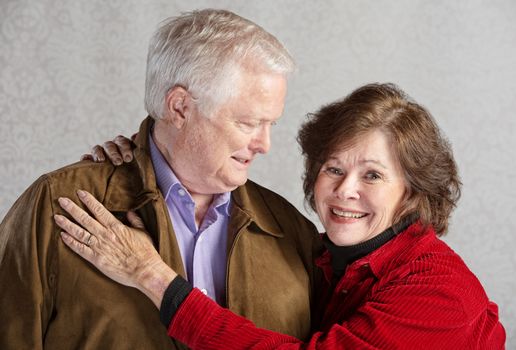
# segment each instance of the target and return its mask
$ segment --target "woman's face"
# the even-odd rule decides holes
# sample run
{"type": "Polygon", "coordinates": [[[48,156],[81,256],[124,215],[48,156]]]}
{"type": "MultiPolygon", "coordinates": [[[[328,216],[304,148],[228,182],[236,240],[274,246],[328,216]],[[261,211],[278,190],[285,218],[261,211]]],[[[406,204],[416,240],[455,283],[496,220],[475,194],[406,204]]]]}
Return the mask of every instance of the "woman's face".
{"type": "Polygon", "coordinates": [[[393,217],[402,202],[406,189],[405,180],[401,166],[394,153],[387,136],[379,130],[375,130],[362,137],[349,149],[333,153],[322,167],[315,183],[314,194],[317,212],[329,238],[335,244],[341,246],[353,245],[367,240],[382,232],[393,224],[393,217]]]}

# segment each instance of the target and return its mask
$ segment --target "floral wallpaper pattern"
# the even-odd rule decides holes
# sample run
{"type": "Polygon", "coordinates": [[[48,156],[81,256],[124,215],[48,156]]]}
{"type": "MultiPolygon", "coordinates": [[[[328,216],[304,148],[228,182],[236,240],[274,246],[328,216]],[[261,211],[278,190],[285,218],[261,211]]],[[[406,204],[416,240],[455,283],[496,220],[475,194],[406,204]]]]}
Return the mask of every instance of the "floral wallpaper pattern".
{"type": "MultiPolygon", "coordinates": [[[[273,147],[269,155],[261,157],[254,165],[251,178],[277,191],[303,211],[301,183],[302,162],[295,139],[296,131],[306,114],[369,81],[395,82],[431,111],[452,143],[464,185],[462,198],[454,215],[450,233],[444,238],[464,259],[481,280],[492,299],[497,302],[508,336],[507,348],[516,348],[516,253],[516,187],[513,182],[516,177],[516,116],[516,2],[510,0],[402,1],[296,1],[292,0],[251,2],[247,1],[93,0],[0,0],[0,218],[4,215],[26,187],[42,174],[75,161],[92,146],[120,134],[131,135],[144,117],[143,98],[146,51],[149,37],[161,19],[197,8],[212,7],[227,8],[255,21],[279,37],[297,59],[300,69],[291,79],[284,117],[273,131],[273,147]]],[[[318,221],[312,212],[306,211],[313,220],[318,221]]]]}

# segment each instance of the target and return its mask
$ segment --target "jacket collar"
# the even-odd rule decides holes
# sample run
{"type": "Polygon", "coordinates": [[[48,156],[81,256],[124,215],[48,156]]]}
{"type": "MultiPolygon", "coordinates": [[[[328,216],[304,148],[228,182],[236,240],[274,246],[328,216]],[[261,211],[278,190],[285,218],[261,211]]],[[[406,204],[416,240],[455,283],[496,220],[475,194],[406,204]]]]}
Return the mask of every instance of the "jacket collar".
{"type": "Polygon", "coordinates": [[[254,224],[259,231],[277,237],[283,237],[284,235],[283,231],[278,224],[272,211],[266,204],[267,202],[260,192],[257,185],[248,179],[247,183],[239,187],[232,192],[231,221],[237,220],[236,225],[249,225],[254,224]]]}
{"type": "Polygon", "coordinates": [[[134,153],[134,157],[140,171],[140,176],[142,180],[142,187],[138,195],[139,196],[155,195],[158,189],[156,178],[153,169],[152,161],[150,155],[150,145],[149,143],[150,131],[155,122],[152,117],[149,116],[141,123],[139,131],[134,142],[136,146],[134,153]]]}
{"type": "Polygon", "coordinates": [[[133,162],[115,167],[113,172],[109,180],[110,186],[108,186],[105,198],[105,205],[108,210],[113,211],[122,211],[135,210],[141,207],[150,201],[158,198],[160,194],[158,189],[150,155],[148,138],[150,129],[154,122],[151,117],[147,117],[141,124],[138,134],[134,142],[137,146],[134,150],[134,158],[133,162]]]}

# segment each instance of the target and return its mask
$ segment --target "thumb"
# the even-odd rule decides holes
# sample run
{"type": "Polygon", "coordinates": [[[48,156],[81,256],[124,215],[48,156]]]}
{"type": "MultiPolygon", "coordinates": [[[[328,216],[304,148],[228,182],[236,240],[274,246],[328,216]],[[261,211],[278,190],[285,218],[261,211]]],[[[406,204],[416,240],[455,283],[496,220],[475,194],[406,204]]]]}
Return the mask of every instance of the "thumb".
{"type": "Polygon", "coordinates": [[[128,211],[127,214],[127,218],[132,227],[140,229],[145,230],[144,224],[141,218],[133,211],[128,211]]]}

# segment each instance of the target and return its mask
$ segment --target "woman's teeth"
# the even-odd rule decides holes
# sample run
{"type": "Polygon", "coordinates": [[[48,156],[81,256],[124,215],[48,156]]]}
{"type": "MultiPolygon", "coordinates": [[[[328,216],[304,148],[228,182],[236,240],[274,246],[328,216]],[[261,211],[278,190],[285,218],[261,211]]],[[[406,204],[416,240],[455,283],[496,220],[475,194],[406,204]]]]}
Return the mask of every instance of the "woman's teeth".
{"type": "Polygon", "coordinates": [[[363,213],[359,213],[353,212],[343,211],[333,208],[331,208],[331,212],[336,215],[340,217],[351,218],[361,218],[365,216],[367,215],[363,213]]]}

